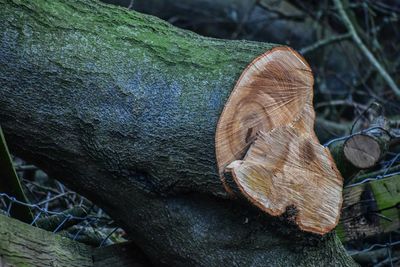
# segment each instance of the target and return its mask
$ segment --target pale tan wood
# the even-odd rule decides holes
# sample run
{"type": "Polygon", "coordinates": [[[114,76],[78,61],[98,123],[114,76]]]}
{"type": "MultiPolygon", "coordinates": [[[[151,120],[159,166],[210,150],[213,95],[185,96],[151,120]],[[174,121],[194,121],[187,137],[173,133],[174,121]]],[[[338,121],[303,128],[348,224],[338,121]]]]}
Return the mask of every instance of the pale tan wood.
{"type": "Polygon", "coordinates": [[[328,149],[320,145],[313,129],[315,116],[312,104],[313,90],[313,77],[310,67],[298,53],[288,47],[278,47],[258,57],[245,69],[230,96],[220,117],[216,132],[216,152],[219,174],[228,192],[233,192],[225,181],[224,172],[231,172],[233,179],[244,196],[261,209],[274,216],[278,216],[285,212],[287,207],[293,206],[297,209],[296,222],[302,230],[320,234],[326,233],[333,229],[338,222],[342,200],[342,188],[343,180],[335,165],[328,149]]]}
{"type": "Polygon", "coordinates": [[[350,138],[345,142],[343,152],[347,159],[356,167],[362,169],[369,168],[377,164],[381,157],[383,152],[380,145],[376,139],[372,136],[360,134],[350,138]]]}

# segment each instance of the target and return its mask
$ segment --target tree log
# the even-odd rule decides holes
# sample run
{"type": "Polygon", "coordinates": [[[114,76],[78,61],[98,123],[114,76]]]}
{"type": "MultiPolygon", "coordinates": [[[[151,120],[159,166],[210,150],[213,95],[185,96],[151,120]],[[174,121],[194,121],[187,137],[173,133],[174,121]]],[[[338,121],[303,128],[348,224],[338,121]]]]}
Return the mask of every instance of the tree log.
{"type": "Polygon", "coordinates": [[[84,1],[40,0],[34,1],[0,0],[2,7],[0,13],[2,40],[0,48],[0,121],[14,153],[36,164],[55,177],[101,206],[128,231],[133,241],[140,246],[156,265],[187,266],[230,266],[234,264],[242,266],[350,266],[354,264],[334,234],[318,237],[301,232],[280,220],[267,215],[240,199],[229,200],[216,171],[214,139],[217,121],[239,75],[252,59],[277,45],[261,43],[210,39],[177,29],[158,19],[90,0],[84,1]]]}
{"type": "Polygon", "coordinates": [[[28,225],[17,220],[0,215],[0,266],[9,267],[32,266],[38,266],[45,267],[49,266],[82,267],[93,267],[112,266],[125,267],[132,266],[136,267],[149,266],[149,262],[143,255],[138,248],[131,243],[127,242],[100,248],[94,248],[50,232],[28,225]]]}
{"type": "Polygon", "coordinates": [[[392,232],[397,230],[400,226],[399,206],[400,200],[400,195],[399,191],[400,185],[400,175],[395,175],[390,177],[384,178],[344,189],[344,202],[340,225],[337,227],[337,232],[342,241],[350,242],[356,244],[363,240],[392,232]]]}
{"type": "Polygon", "coordinates": [[[240,191],[253,203],[261,209],[275,216],[280,215],[290,206],[296,209],[295,223],[303,230],[319,234],[327,233],[335,227],[339,219],[342,196],[343,179],[336,167],[328,149],[320,144],[313,130],[315,115],[312,103],[312,91],[313,79],[310,67],[298,53],[288,48],[275,48],[256,59],[247,67],[240,77],[220,117],[216,131],[216,156],[221,179],[230,192],[223,173],[229,171],[240,191]]]}
{"type": "Polygon", "coordinates": [[[368,128],[363,129],[343,140],[335,140],[338,142],[327,142],[339,170],[346,179],[347,184],[360,170],[372,168],[383,158],[388,150],[392,140],[393,140],[387,119],[383,116],[379,116],[369,123],[368,128]]]}
{"type": "MultiPolygon", "coordinates": [[[[357,168],[361,169],[365,169],[370,168],[376,165],[383,157],[388,150],[391,139],[389,128],[389,124],[386,118],[382,115],[373,120],[369,126],[369,130],[357,135],[351,137],[345,141],[343,151],[346,158],[351,164],[357,168]]],[[[379,105],[377,108],[383,109],[379,105]]]]}
{"type": "Polygon", "coordinates": [[[92,267],[93,263],[91,258],[92,248],[88,246],[71,240],[65,237],[51,233],[10,218],[0,215],[0,266],[12,267],[25,266],[41,266],[45,267],[49,266],[82,267],[92,267]]]}

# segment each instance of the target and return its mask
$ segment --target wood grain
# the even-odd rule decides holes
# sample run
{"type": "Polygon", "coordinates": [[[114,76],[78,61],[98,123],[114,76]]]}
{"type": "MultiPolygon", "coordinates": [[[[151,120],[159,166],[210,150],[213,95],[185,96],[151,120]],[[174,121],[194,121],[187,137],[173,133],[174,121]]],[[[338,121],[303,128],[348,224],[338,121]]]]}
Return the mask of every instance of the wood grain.
{"type": "Polygon", "coordinates": [[[335,227],[339,218],[342,199],[342,178],[337,169],[328,149],[321,146],[313,130],[315,115],[312,104],[312,96],[313,77],[310,67],[298,53],[288,47],[278,47],[258,57],[245,69],[230,96],[220,117],[216,132],[216,152],[219,174],[228,192],[233,192],[225,181],[224,172],[231,172],[234,180],[244,196],[261,209],[274,216],[282,215],[290,205],[297,209],[296,222],[302,230],[320,234],[327,233],[335,227]]]}

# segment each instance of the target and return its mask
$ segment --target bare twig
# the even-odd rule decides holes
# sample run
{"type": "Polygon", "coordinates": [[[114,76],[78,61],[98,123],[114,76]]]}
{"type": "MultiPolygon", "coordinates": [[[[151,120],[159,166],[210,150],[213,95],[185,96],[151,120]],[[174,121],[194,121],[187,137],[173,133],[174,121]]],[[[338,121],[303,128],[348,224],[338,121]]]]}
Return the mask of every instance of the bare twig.
{"type": "Polygon", "coordinates": [[[387,72],[384,68],[377,60],[375,57],[364,44],[360,38],[348,16],[345,11],[341,0],[333,0],[338,11],[341,17],[344,24],[350,33],[353,40],[359,48],[364,54],[367,58],[380,74],[395,94],[396,96],[400,98],[400,90],[392,78],[387,72]]]}
{"type": "Polygon", "coordinates": [[[65,196],[65,195],[72,194],[74,193],[72,192],[64,192],[66,193],[62,193],[58,195],[54,196],[50,198],[51,197],[47,197],[46,200],[42,201],[36,204],[39,206],[43,205],[44,204],[48,204],[50,202],[65,196]]]}
{"type": "Polygon", "coordinates": [[[345,33],[347,34],[343,34],[335,36],[320,40],[310,45],[299,50],[300,53],[303,54],[303,55],[333,43],[338,42],[351,38],[351,34],[349,33],[345,33]]]}
{"type": "Polygon", "coordinates": [[[379,126],[375,126],[355,133],[349,134],[351,135],[344,136],[337,138],[333,139],[329,141],[322,146],[327,147],[328,147],[332,144],[336,142],[337,142],[348,139],[356,135],[363,134],[373,131],[377,130],[377,129],[381,130],[385,132],[390,136],[390,132],[385,129],[379,126]]]}
{"type": "Polygon", "coordinates": [[[374,267],[381,267],[388,266],[388,263],[390,263],[392,267],[393,266],[393,262],[399,261],[400,259],[400,257],[394,257],[392,258],[388,258],[374,265],[374,267]]]}
{"type": "Polygon", "coordinates": [[[129,6],[126,8],[131,9],[133,8],[134,0],[131,0],[129,6]]]}
{"type": "Polygon", "coordinates": [[[351,100],[346,100],[346,99],[344,100],[335,100],[324,102],[317,103],[315,106],[315,109],[317,109],[328,106],[328,107],[335,106],[348,106],[356,108],[362,110],[366,110],[368,107],[364,105],[357,103],[351,100]]]}
{"type": "Polygon", "coordinates": [[[360,251],[355,251],[348,253],[352,256],[356,254],[357,254],[370,251],[377,248],[387,248],[389,246],[395,246],[400,244],[400,241],[395,241],[397,242],[392,242],[384,244],[374,244],[368,248],[360,251]]]}

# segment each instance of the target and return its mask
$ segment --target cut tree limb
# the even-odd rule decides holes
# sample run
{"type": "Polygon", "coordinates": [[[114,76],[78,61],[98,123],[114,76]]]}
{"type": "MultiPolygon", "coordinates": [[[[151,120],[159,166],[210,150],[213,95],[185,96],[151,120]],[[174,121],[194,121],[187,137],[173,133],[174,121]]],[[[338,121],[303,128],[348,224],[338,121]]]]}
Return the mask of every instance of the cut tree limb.
{"type": "Polygon", "coordinates": [[[129,233],[131,238],[155,264],[179,266],[230,266],[234,263],[243,266],[350,266],[354,264],[334,234],[317,237],[299,231],[240,200],[229,199],[219,178],[215,156],[215,129],[223,108],[241,72],[253,59],[277,45],[239,41],[229,41],[206,38],[176,28],[153,17],[91,1],[44,0],[24,1],[0,0],[2,7],[0,13],[2,41],[0,47],[0,122],[14,153],[44,169],[51,176],[61,180],[105,209],[129,233]]]}
{"type": "Polygon", "coordinates": [[[368,128],[349,136],[346,139],[335,142],[329,144],[330,150],[338,166],[338,168],[344,177],[346,177],[346,183],[350,181],[353,177],[356,174],[361,170],[374,167],[385,155],[388,150],[392,140],[392,136],[387,119],[383,115],[375,118],[368,124],[368,128]]]}
{"type": "Polygon", "coordinates": [[[347,160],[349,160],[356,168],[361,169],[366,169],[375,166],[387,151],[388,146],[389,142],[385,139],[390,139],[388,136],[384,135],[380,138],[375,136],[371,134],[360,134],[352,137],[346,140],[344,144],[344,154],[347,160]]]}
{"type": "Polygon", "coordinates": [[[229,171],[243,194],[254,204],[270,214],[275,216],[283,214],[288,206],[294,206],[297,210],[296,222],[302,230],[320,234],[327,233],[335,227],[339,219],[342,200],[343,179],[336,167],[328,149],[320,145],[313,129],[315,116],[312,104],[312,93],[313,79],[310,67],[301,56],[291,49],[277,47],[254,60],[243,72],[226,104],[219,121],[216,133],[216,153],[221,180],[225,183],[224,172],[229,171]]]}
{"type": "Polygon", "coordinates": [[[362,127],[360,133],[358,134],[351,135],[344,143],[343,153],[347,160],[354,166],[359,169],[367,169],[376,165],[384,156],[388,150],[392,138],[391,134],[390,125],[384,114],[384,109],[379,103],[372,103],[366,111],[371,121],[357,124],[356,120],[354,127],[362,127]],[[362,125],[366,123],[366,125],[362,125]]]}
{"type": "Polygon", "coordinates": [[[345,141],[343,145],[343,153],[346,158],[352,165],[358,169],[367,169],[372,167],[376,165],[384,156],[388,150],[391,139],[389,131],[384,128],[378,128],[373,130],[363,133],[352,136],[345,141]]]}

